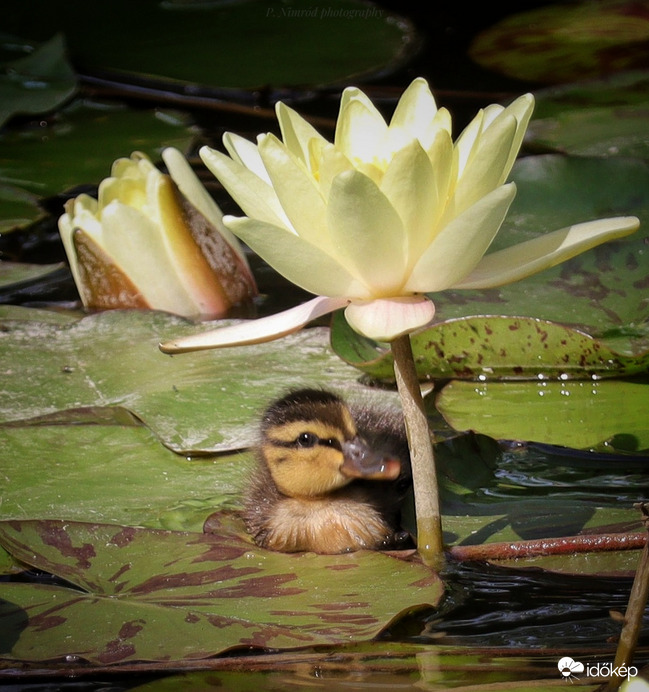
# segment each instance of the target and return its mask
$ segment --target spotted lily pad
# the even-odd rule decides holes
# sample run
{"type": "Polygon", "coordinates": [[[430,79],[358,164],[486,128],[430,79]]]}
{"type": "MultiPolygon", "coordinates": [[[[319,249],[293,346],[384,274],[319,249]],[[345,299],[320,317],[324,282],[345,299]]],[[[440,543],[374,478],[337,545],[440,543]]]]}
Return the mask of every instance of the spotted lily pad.
{"type": "Polygon", "coordinates": [[[372,639],[405,609],[438,603],[444,588],[438,576],[417,562],[407,562],[372,551],[337,556],[289,555],[260,550],[224,525],[218,534],[190,534],[158,531],[111,525],[52,521],[0,522],[0,543],[16,558],[66,580],[71,587],[17,583],[4,585],[0,614],[1,660],[28,662],[59,660],[106,665],[135,661],[193,662],[235,648],[291,648],[372,639]]]}
{"type": "Polygon", "coordinates": [[[605,74],[646,67],[649,61],[649,13],[645,5],[631,0],[601,0],[596,3],[586,1],[554,4],[510,16],[482,32],[475,38],[470,50],[471,57],[480,65],[511,77],[523,80],[554,83],[575,81],[605,74]]]}

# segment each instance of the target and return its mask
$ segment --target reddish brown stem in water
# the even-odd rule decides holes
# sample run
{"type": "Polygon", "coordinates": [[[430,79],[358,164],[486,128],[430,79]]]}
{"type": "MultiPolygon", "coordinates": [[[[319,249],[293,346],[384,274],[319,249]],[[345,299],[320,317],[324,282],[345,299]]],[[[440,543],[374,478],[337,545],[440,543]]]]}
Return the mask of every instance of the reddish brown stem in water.
{"type": "Polygon", "coordinates": [[[451,547],[448,552],[452,558],[460,561],[498,559],[506,559],[589,552],[637,549],[643,548],[647,542],[647,532],[608,534],[593,534],[512,542],[500,542],[478,545],[456,546],[451,547]]]}

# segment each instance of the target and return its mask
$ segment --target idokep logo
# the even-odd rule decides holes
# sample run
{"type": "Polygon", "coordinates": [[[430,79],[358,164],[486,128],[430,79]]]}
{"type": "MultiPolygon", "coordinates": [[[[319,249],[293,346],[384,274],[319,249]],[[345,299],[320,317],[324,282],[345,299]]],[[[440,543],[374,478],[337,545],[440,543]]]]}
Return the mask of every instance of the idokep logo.
{"type": "Polygon", "coordinates": [[[583,673],[585,668],[583,663],[575,661],[570,657],[563,657],[558,661],[557,666],[562,676],[567,679],[572,680],[573,678],[578,679],[576,673],[583,673]]]}
{"type": "Polygon", "coordinates": [[[568,680],[578,679],[578,675],[585,672],[588,677],[611,677],[615,676],[629,680],[637,676],[639,670],[634,666],[626,666],[624,665],[615,667],[610,663],[596,663],[585,666],[582,662],[576,661],[570,657],[563,657],[558,661],[557,666],[562,677],[568,680]]]}

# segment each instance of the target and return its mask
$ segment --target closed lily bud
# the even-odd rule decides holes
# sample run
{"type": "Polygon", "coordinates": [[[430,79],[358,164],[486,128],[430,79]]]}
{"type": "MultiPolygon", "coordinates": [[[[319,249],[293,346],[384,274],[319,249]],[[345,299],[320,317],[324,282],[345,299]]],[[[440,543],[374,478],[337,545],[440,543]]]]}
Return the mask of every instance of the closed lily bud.
{"type": "Polygon", "coordinates": [[[191,318],[211,319],[224,316],[233,306],[250,301],[257,293],[254,279],[238,241],[222,223],[222,214],[181,153],[174,149],[167,149],[162,154],[170,174],[164,174],[143,154],[138,152],[114,162],[111,176],[100,182],[97,199],[84,194],[68,201],[58,225],[73,276],[84,306],[95,309],[142,308],[161,310],[191,318]]]}

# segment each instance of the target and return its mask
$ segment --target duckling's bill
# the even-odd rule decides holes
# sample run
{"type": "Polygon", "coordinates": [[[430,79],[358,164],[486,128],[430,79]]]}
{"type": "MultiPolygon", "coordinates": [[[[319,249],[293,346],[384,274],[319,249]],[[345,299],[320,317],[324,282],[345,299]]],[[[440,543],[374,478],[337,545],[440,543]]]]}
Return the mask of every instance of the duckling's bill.
{"type": "Polygon", "coordinates": [[[339,471],[348,478],[362,478],[372,480],[395,480],[401,472],[401,461],[397,458],[373,449],[362,439],[356,438],[342,443],[343,463],[339,471]]]}

